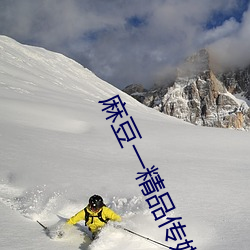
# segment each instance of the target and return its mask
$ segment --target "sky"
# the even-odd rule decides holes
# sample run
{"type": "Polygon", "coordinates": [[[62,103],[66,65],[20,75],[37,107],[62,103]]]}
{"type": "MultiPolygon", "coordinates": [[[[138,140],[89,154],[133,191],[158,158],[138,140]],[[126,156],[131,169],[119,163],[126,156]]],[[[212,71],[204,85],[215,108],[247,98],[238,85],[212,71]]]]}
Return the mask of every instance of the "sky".
{"type": "Polygon", "coordinates": [[[202,48],[210,48],[218,61],[224,64],[240,64],[245,65],[250,62],[249,52],[250,48],[250,15],[249,0],[133,0],[54,0],[35,1],[31,0],[0,0],[0,34],[9,36],[22,43],[41,47],[61,53],[75,60],[104,80],[121,89],[132,83],[140,83],[149,88],[154,83],[165,82],[172,70],[184,59],[202,48]]]}

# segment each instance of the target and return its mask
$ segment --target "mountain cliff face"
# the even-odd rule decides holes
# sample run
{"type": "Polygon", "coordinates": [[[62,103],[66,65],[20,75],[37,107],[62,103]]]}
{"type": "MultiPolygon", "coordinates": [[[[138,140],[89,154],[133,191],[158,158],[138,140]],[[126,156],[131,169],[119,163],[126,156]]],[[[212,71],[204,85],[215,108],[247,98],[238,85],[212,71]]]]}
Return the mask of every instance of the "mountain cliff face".
{"type": "Polygon", "coordinates": [[[209,55],[208,51],[204,49],[187,59],[177,70],[177,75],[175,80],[171,86],[161,86],[155,87],[149,90],[145,90],[141,85],[131,85],[124,89],[125,92],[131,95],[139,101],[148,106],[156,109],[164,113],[184,120],[193,124],[214,127],[242,129],[250,129],[250,110],[247,102],[242,99],[250,98],[250,67],[238,70],[219,73],[215,73],[211,68],[209,55]]]}
{"type": "Polygon", "coordinates": [[[249,66],[244,69],[229,70],[223,73],[219,74],[218,75],[218,79],[223,82],[230,93],[235,94],[242,94],[246,99],[250,100],[250,66],[249,66]]]}

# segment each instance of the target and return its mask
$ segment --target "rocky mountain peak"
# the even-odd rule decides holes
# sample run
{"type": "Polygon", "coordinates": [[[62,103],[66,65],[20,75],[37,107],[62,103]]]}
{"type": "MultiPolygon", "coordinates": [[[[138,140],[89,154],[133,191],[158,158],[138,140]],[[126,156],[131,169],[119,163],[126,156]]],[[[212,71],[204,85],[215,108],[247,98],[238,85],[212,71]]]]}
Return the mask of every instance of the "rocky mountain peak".
{"type": "MultiPolygon", "coordinates": [[[[144,104],[168,115],[176,117],[197,125],[228,128],[243,129],[250,129],[250,109],[245,101],[237,98],[232,94],[239,93],[243,93],[246,97],[249,92],[250,78],[249,71],[245,69],[237,72],[234,71],[221,73],[214,73],[208,50],[203,49],[189,57],[178,67],[176,79],[173,84],[159,87],[155,87],[147,91],[141,87],[129,93],[131,95],[144,104]]],[[[133,88],[130,85],[130,90],[133,88]]]]}
{"type": "Polygon", "coordinates": [[[202,49],[193,55],[189,57],[178,67],[177,72],[177,77],[193,77],[197,75],[207,74],[205,73],[210,70],[210,65],[209,54],[207,50],[206,49],[202,49]]]}

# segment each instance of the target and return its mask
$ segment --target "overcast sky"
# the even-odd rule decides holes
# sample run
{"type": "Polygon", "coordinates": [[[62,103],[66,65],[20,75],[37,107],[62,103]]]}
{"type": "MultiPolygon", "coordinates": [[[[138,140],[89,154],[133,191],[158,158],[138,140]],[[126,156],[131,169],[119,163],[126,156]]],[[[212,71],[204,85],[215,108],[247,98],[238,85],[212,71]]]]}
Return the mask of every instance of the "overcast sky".
{"type": "Polygon", "coordinates": [[[22,43],[39,46],[61,53],[80,62],[83,66],[88,68],[101,78],[120,88],[132,83],[142,83],[147,87],[154,82],[164,79],[168,71],[185,58],[201,48],[210,46],[222,62],[250,63],[250,13],[249,0],[0,0],[0,34],[9,36],[22,43]]]}

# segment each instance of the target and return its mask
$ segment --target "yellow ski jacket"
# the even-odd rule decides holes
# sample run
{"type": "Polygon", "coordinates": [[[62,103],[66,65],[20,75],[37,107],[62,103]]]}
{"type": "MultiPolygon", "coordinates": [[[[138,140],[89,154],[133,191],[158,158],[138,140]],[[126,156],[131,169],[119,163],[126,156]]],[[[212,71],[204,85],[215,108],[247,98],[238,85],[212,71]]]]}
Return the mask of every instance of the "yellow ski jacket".
{"type": "MultiPolygon", "coordinates": [[[[101,215],[102,219],[105,221],[109,220],[121,222],[121,217],[112,210],[109,208],[105,206],[104,206],[97,212],[95,212],[91,211],[87,206],[86,208],[89,215],[88,221],[85,222],[88,227],[92,233],[94,233],[104,226],[106,223],[102,221],[98,218],[98,215],[102,210],[101,215]]],[[[67,221],[67,224],[69,224],[73,225],[82,220],[85,220],[85,210],[83,209],[73,216],[67,221]]]]}

